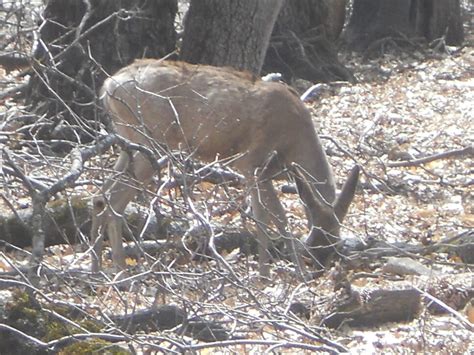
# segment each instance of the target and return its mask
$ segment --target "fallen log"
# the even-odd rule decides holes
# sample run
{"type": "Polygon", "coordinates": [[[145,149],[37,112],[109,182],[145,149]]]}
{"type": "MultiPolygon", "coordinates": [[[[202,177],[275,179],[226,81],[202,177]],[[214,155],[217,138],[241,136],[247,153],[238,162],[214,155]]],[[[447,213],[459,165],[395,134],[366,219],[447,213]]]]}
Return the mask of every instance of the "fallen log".
{"type": "Polygon", "coordinates": [[[333,312],[323,319],[322,325],[332,328],[336,328],[343,324],[347,324],[351,326],[374,326],[389,322],[404,322],[413,320],[418,314],[421,308],[421,297],[419,292],[411,288],[406,289],[394,290],[384,290],[382,289],[362,292],[356,291],[352,291],[345,298],[338,300],[333,312]]]}

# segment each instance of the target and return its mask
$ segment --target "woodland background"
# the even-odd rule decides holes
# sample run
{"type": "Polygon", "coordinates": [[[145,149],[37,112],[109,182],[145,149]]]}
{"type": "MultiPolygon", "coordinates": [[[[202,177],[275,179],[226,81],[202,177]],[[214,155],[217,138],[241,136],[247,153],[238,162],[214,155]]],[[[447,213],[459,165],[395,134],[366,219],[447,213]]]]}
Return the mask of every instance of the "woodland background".
{"type": "MultiPolygon", "coordinates": [[[[98,6],[94,1],[70,1],[68,7],[51,2],[24,1],[0,3],[0,143],[1,147],[0,204],[0,353],[120,353],[201,352],[356,353],[468,353],[473,351],[474,285],[472,270],[474,250],[472,187],[474,68],[473,5],[468,2],[447,1],[438,3],[459,5],[463,38],[450,38],[447,30],[432,38],[397,31],[384,33],[381,38],[351,37],[351,13],[372,4],[368,1],[343,2],[345,11],[344,31],[331,32],[323,20],[304,35],[272,37],[269,47],[288,51],[284,70],[272,61],[250,60],[241,68],[261,74],[277,70],[301,93],[318,82],[314,96],[307,102],[339,183],[356,162],[363,168],[362,179],[343,232],[348,245],[341,260],[309,283],[298,280],[288,260],[274,262],[271,280],[260,281],[251,237],[255,228],[245,216],[247,197],[237,184],[203,177],[193,180],[192,189],[184,189],[178,175],[169,175],[169,188],[156,199],[157,184],[145,188],[127,214],[131,234],[143,235],[146,241],[128,241],[130,280],[119,280],[109,260],[101,274],[89,273],[89,201],[109,172],[119,148],[106,141],[99,155],[95,138],[106,138],[106,127],[94,102],[97,78],[108,75],[94,62],[92,37],[80,36],[93,27],[85,5],[98,6]],[[197,210],[208,213],[220,253],[232,268],[232,273],[211,256],[199,257],[197,250],[210,237],[197,227],[196,217],[181,196],[189,193],[197,210]],[[144,233],[140,232],[148,216],[153,216],[144,233]],[[37,50],[42,42],[50,51],[37,50]]],[[[184,56],[186,46],[182,26],[188,4],[180,1],[176,18],[171,17],[173,1],[156,1],[156,7],[171,6],[171,12],[160,11],[161,17],[149,23],[159,33],[169,33],[167,40],[138,35],[136,43],[159,43],[160,56],[171,53],[176,41],[184,56]]],[[[112,31],[89,32],[108,46],[121,43],[100,38],[122,31],[132,37],[140,30],[141,10],[148,10],[146,1],[115,16],[123,22],[112,31]]],[[[292,187],[281,182],[281,196],[295,237],[307,234],[303,208],[292,187]]],[[[117,69],[123,65],[142,54],[129,44],[108,64],[117,69]]],[[[205,63],[220,58],[211,45],[202,45],[188,51],[205,63]]],[[[371,24],[378,30],[388,15],[379,8],[371,24]]],[[[321,7],[324,1],[307,1],[321,7]]],[[[212,1],[202,1],[201,6],[212,5],[212,1]]]]}

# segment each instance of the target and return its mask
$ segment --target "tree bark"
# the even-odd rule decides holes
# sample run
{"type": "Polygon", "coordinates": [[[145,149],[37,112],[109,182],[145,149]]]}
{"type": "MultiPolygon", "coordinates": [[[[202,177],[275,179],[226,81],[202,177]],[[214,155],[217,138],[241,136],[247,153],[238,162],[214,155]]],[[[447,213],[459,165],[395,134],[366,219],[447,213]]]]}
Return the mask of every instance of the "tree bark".
{"type": "Polygon", "coordinates": [[[285,80],[290,81],[296,78],[300,78],[315,82],[326,82],[338,80],[346,80],[350,81],[354,79],[351,73],[338,61],[336,48],[333,43],[342,29],[345,17],[345,0],[330,1],[326,0],[300,0],[298,1],[286,1],[279,15],[273,31],[269,49],[266,56],[264,68],[264,72],[277,72],[282,73],[285,80]]]}
{"type": "Polygon", "coordinates": [[[444,36],[447,44],[456,45],[460,45],[464,39],[464,34],[461,16],[461,8],[459,0],[446,0],[442,1],[424,0],[418,0],[414,11],[415,15],[415,29],[416,33],[425,37],[429,42],[444,36]]]}
{"type": "Polygon", "coordinates": [[[460,45],[464,38],[459,0],[443,0],[439,1],[423,0],[354,0],[352,16],[345,33],[346,40],[354,50],[364,50],[373,42],[386,37],[398,38],[403,37],[423,37],[430,41],[445,36],[446,43],[452,45],[460,45]]]}
{"type": "Polygon", "coordinates": [[[324,0],[327,10],[327,14],[326,19],[323,19],[323,23],[328,37],[331,41],[335,41],[338,38],[342,31],[345,23],[346,14],[346,10],[347,0],[324,0]]]}
{"type": "Polygon", "coordinates": [[[218,66],[230,66],[240,70],[246,70],[258,75],[261,69],[273,26],[283,1],[280,0],[192,0],[186,17],[184,36],[181,52],[181,59],[191,63],[200,63],[218,66]]]}

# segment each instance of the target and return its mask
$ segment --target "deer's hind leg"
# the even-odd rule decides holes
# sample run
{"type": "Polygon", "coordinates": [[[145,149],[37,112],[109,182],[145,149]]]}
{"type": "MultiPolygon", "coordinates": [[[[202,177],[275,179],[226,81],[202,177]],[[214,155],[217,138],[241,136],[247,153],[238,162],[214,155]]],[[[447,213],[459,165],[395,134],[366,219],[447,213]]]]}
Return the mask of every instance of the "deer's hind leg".
{"type": "Polygon", "coordinates": [[[112,258],[115,265],[121,269],[126,268],[125,258],[125,254],[122,241],[122,225],[123,213],[126,207],[136,194],[137,190],[135,181],[148,185],[153,175],[153,169],[149,161],[140,153],[135,153],[131,160],[129,153],[122,151],[114,167],[114,172],[120,173],[117,176],[111,177],[104,183],[101,196],[94,197],[93,206],[91,237],[94,244],[92,255],[92,271],[96,272],[100,270],[102,262],[102,253],[104,233],[107,231],[112,250],[112,258]],[[132,171],[128,172],[126,171],[130,167],[132,171]],[[135,179],[130,179],[129,173],[135,179]]]}

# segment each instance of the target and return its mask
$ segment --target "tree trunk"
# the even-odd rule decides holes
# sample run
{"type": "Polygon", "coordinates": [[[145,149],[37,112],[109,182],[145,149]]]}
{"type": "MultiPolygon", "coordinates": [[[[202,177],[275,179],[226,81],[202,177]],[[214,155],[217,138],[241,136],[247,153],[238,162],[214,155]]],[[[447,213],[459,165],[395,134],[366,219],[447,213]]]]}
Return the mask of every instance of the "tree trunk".
{"type": "Polygon", "coordinates": [[[44,14],[45,21],[40,29],[40,41],[33,55],[37,61],[35,68],[35,74],[30,81],[29,104],[36,108],[38,114],[54,118],[51,124],[43,126],[43,137],[75,140],[79,137],[89,140],[95,136],[96,127],[87,125],[82,119],[93,120],[97,117],[95,101],[97,92],[106,76],[139,57],[161,57],[175,50],[176,37],[174,27],[174,19],[177,9],[177,0],[162,0],[154,1],[138,0],[130,1],[94,0],[89,2],[72,0],[50,0],[47,4],[44,14]],[[79,126],[88,133],[74,131],[72,125],[79,126]],[[66,123],[62,127],[69,126],[65,129],[57,129],[60,122],[66,123]]]}
{"type": "Polygon", "coordinates": [[[463,42],[464,38],[463,26],[461,16],[461,8],[459,0],[446,0],[442,1],[424,0],[418,0],[414,11],[415,15],[415,27],[416,33],[425,37],[429,42],[439,38],[446,36],[446,44],[459,45],[463,42]]]}
{"type": "Polygon", "coordinates": [[[338,60],[335,46],[331,42],[337,38],[343,26],[345,15],[345,0],[330,1],[326,0],[301,0],[297,1],[286,1],[281,11],[274,28],[269,49],[265,61],[264,72],[278,72],[283,74],[285,80],[290,81],[295,78],[300,78],[316,82],[325,82],[337,80],[353,80],[353,76],[338,60]]]}
{"type": "Polygon", "coordinates": [[[446,44],[459,45],[464,39],[459,0],[441,0],[437,1],[429,0],[354,0],[352,16],[346,31],[345,38],[352,48],[359,50],[364,50],[373,42],[386,37],[396,38],[405,37],[411,38],[416,37],[423,37],[430,41],[446,35],[446,44]]]}
{"type": "Polygon", "coordinates": [[[345,23],[346,14],[346,10],[347,0],[324,0],[327,10],[327,14],[326,19],[323,19],[323,23],[325,27],[328,38],[332,41],[337,40],[342,31],[345,23]]]}
{"type": "Polygon", "coordinates": [[[281,6],[283,0],[192,0],[186,17],[183,43],[181,51],[181,59],[191,63],[201,63],[219,66],[230,66],[240,70],[246,70],[258,75],[261,69],[273,26],[281,6]]]}

